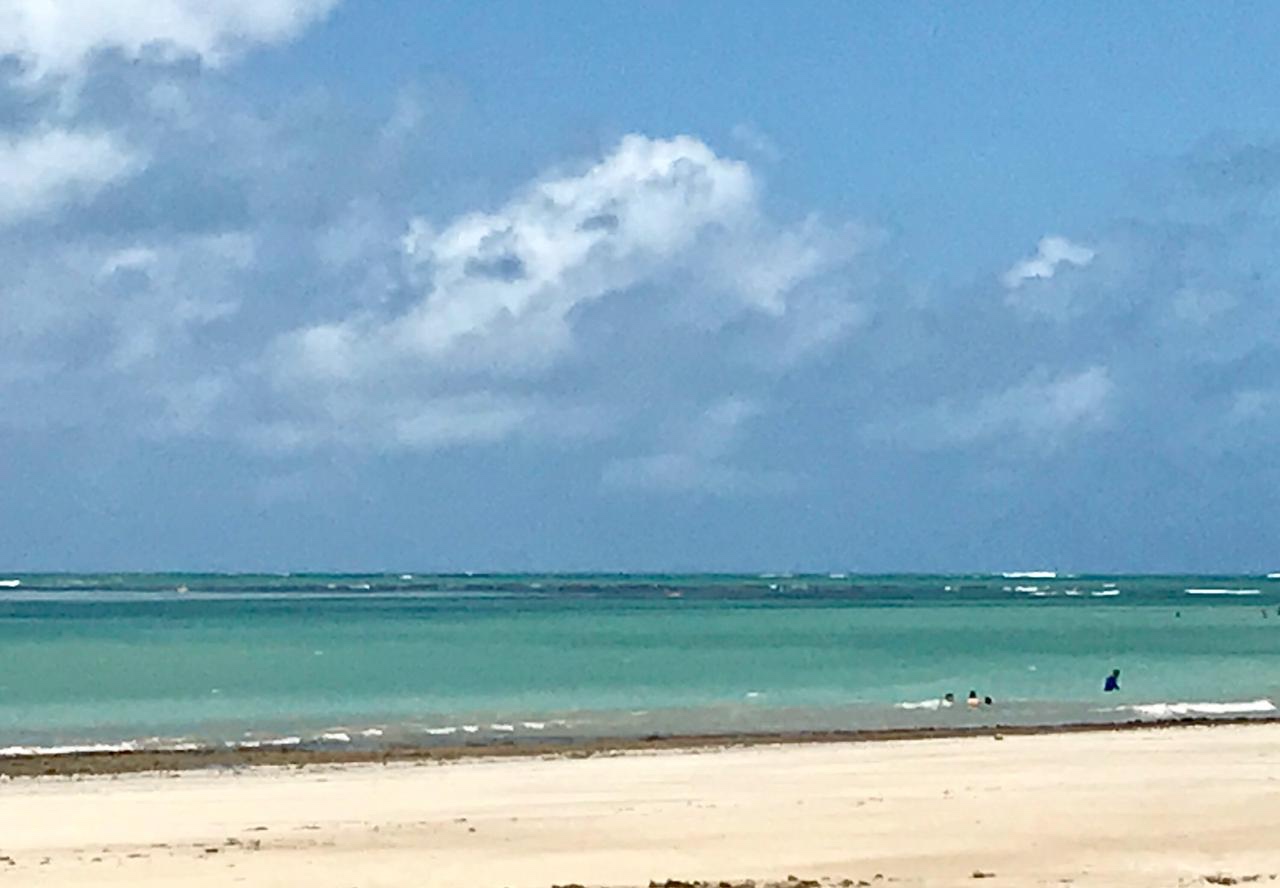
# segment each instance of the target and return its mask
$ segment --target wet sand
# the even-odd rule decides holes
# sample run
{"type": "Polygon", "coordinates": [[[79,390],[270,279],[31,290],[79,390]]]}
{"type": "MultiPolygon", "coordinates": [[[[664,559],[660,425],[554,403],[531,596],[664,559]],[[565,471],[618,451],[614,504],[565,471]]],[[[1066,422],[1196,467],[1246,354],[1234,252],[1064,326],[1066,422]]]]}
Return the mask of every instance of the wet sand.
{"type": "Polygon", "coordinates": [[[0,884],[43,886],[315,886],[319,888],[406,886],[640,886],[672,880],[815,882],[820,885],[1020,885],[1156,886],[1274,883],[1280,872],[1280,725],[1265,723],[1122,731],[1084,731],[855,742],[797,743],[597,754],[224,769],[70,777],[7,778],[0,790],[0,884]]]}
{"type": "Polygon", "coordinates": [[[465,744],[395,745],[378,748],[278,746],[169,750],[105,751],[0,756],[0,777],[66,776],[203,769],[234,769],[267,766],[291,766],[446,762],[472,758],[540,757],[551,756],[582,757],[623,752],[665,750],[698,750],[771,745],[900,741],[1003,735],[1016,736],[1047,734],[1166,730],[1181,727],[1280,724],[1280,716],[1240,716],[1236,717],[1187,717],[1176,719],[1046,725],[947,726],[814,732],[658,735],[636,738],[602,738],[546,737],[499,741],[479,741],[465,744]]]}

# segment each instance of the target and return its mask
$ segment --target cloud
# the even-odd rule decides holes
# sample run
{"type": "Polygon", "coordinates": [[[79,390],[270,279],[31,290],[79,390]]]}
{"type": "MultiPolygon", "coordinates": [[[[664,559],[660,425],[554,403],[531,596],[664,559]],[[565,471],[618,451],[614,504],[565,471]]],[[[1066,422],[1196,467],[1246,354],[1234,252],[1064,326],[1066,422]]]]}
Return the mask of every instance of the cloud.
{"type": "Polygon", "coordinates": [[[874,438],[893,441],[917,450],[932,450],[948,447],[963,447],[993,439],[1008,439],[1050,450],[1055,449],[1066,437],[1099,425],[1116,388],[1106,367],[1093,366],[1081,371],[1065,373],[1051,377],[1042,369],[1034,371],[1016,385],[975,398],[951,398],[936,403],[905,417],[869,425],[868,432],[874,438]]]}
{"type": "Polygon", "coordinates": [[[772,162],[776,162],[782,159],[782,152],[774,140],[750,123],[737,123],[730,129],[730,138],[744,150],[772,162]]]}
{"type": "Polygon", "coordinates": [[[580,175],[542,180],[494,213],[470,213],[438,231],[423,219],[414,220],[402,244],[425,295],[409,311],[386,319],[357,318],[304,330],[286,347],[301,366],[336,376],[366,375],[390,359],[430,363],[454,372],[460,367],[518,371],[547,364],[570,345],[572,311],[637,284],[694,246],[700,234],[713,225],[738,225],[753,208],[754,182],[746,165],[721,159],[695,139],[653,140],[633,135],[623,140],[615,152],[580,175]]]}
{"type": "MultiPolygon", "coordinates": [[[[863,316],[850,287],[837,279],[869,239],[860,227],[829,227],[815,217],[789,226],[770,220],[760,205],[758,181],[744,162],[720,156],[702,141],[688,136],[659,139],[631,134],[599,160],[575,172],[539,176],[496,210],[465,213],[439,227],[420,217],[411,220],[400,242],[405,291],[383,304],[366,304],[336,320],[299,327],[276,339],[265,362],[279,409],[293,415],[290,429],[396,428],[403,425],[398,409],[412,415],[426,408],[430,434],[391,433],[390,441],[427,450],[452,441],[439,429],[446,413],[479,393],[520,409],[502,409],[482,424],[483,438],[546,432],[548,415],[592,416],[578,427],[598,435],[600,415],[629,413],[620,392],[635,384],[613,375],[631,354],[675,352],[681,339],[720,333],[724,351],[702,354],[702,363],[730,362],[734,341],[770,337],[770,364],[794,362],[829,347],[857,326],[863,316]],[[590,375],[571,393],[530,401],[523,394],[533,384],[553,387],[568,372],[590,375]]],[[[358,446],[363,436],[336,431],[326,437],[358,446]]],[[[665,386],[664,370],[651,364],[650,383],[665,386]]],[[[458,426],[470,429],[474,416],[459,408],[458,426]]],[[[278,438],[302,445],[301,433],[278,438]]],[[[340,255],[327,236],[326,254],[340,255]]]]}
{"type": "Polygon", "coordinates": [[[1036,254],[1015,264],[1002,277],[1003,284],[1010,289],[1017,289],[1028,281],[1053,278],[1059,267],[1065,264],[1081,268],[1088,265],[1095,259],[1095,253],[1091,248],[1074,243],[1064,237],[1056,236],[1046,236],[1040,240],[1036,254]]]}
{"type": "Polygon", "coordinates": [[[733,464],[729,458],[745,424],[765,413],[763,405],[745,398],[730,396],[709,405],[681,430],[666,436],[667,449],[652,454],[616,459],[605,467],[602,478],[605,485],[613,488],[671,494],[697,493],[719,495],[784,492],[795,486],[795,479],[789,472],[765,469],[748,470],[733,464]]]}
{"type": "Polygon", "coordinates": [[[29,77],[38,79],[48,75],[74,75],[97,51],[114,50],[132,59],[155,53],[162,58],[194,56],[216,66],[244,47],[256,43],[275,43],[291,38],[309,24],[325,16],[338,0],[88,0],[0,0],[0,56],[16,57],[29,77]]]}
{"type": "Polygon", "coordinates": [[[115,136],[104,133],[83,133],[63,129],[45,128],[18,136],[0,137],[0,226],[47,214],[65,204],[91,197],[107,185],[137,172],[143,164],[142,158],[115,136]]]}

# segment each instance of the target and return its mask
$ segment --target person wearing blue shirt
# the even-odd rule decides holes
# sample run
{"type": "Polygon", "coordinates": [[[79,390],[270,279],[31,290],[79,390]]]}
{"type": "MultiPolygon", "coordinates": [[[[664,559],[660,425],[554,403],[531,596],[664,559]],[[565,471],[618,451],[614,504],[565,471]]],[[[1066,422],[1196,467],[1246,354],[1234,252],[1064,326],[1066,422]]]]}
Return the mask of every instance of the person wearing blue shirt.
{"type": "Polygon", "coordinates": [[[1119,682],[1120,670],[1116,669],[1105,679],[1103,692],[1112,692],[1120,690],[1119,682]]]}

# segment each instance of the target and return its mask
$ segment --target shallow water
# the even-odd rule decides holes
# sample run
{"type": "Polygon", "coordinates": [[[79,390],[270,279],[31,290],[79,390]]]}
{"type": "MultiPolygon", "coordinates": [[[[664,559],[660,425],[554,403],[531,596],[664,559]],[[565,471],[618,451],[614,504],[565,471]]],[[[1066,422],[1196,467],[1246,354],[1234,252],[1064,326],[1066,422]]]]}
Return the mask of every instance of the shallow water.
{"type": "Polygon", "coordinates": [[[0,590],[0,749],[78,745],[276,742],[355,744],[627,735],[675,732],[823,729],[982,723],[1047,723],[1266,712],[1280,695],[1280,580],[1262,577],[424,576],[243,576],[170,574],[129,576],[5,575],[0,590]],[[1102,678],[1113,668],[1122,668],[1122,692],[1102,695],[1102,678]],[[962,700],[971,688],[997,705],[970,712],[962,700]],[[937,705],[948,690],[961,700],[956,708],[937,705]]]}

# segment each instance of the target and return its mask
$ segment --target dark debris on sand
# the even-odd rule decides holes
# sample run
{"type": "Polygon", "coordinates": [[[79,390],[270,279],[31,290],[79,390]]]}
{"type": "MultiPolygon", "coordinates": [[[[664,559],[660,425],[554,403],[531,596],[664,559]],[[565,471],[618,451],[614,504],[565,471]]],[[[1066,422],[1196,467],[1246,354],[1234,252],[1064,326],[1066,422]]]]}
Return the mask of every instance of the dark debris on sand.
{"type": "MultiPolygon", "coordinates": [[[[868,881],[847,879],[833,880],[829,878],[817,879],[803,878],[791,874],[783,881],[758,881],[750,879],[733,881],[727,880],[686,880],[670,878],[663,881],[653,880],[649,881],[649,888],[856,888],[866,888],[874,883],[868,881]]],[[[577,882],[550,886],[552,888],[587,888],[577,882]]],[[[882,876],[877,875],[877,881],[882,880],[882,876]]]]}

